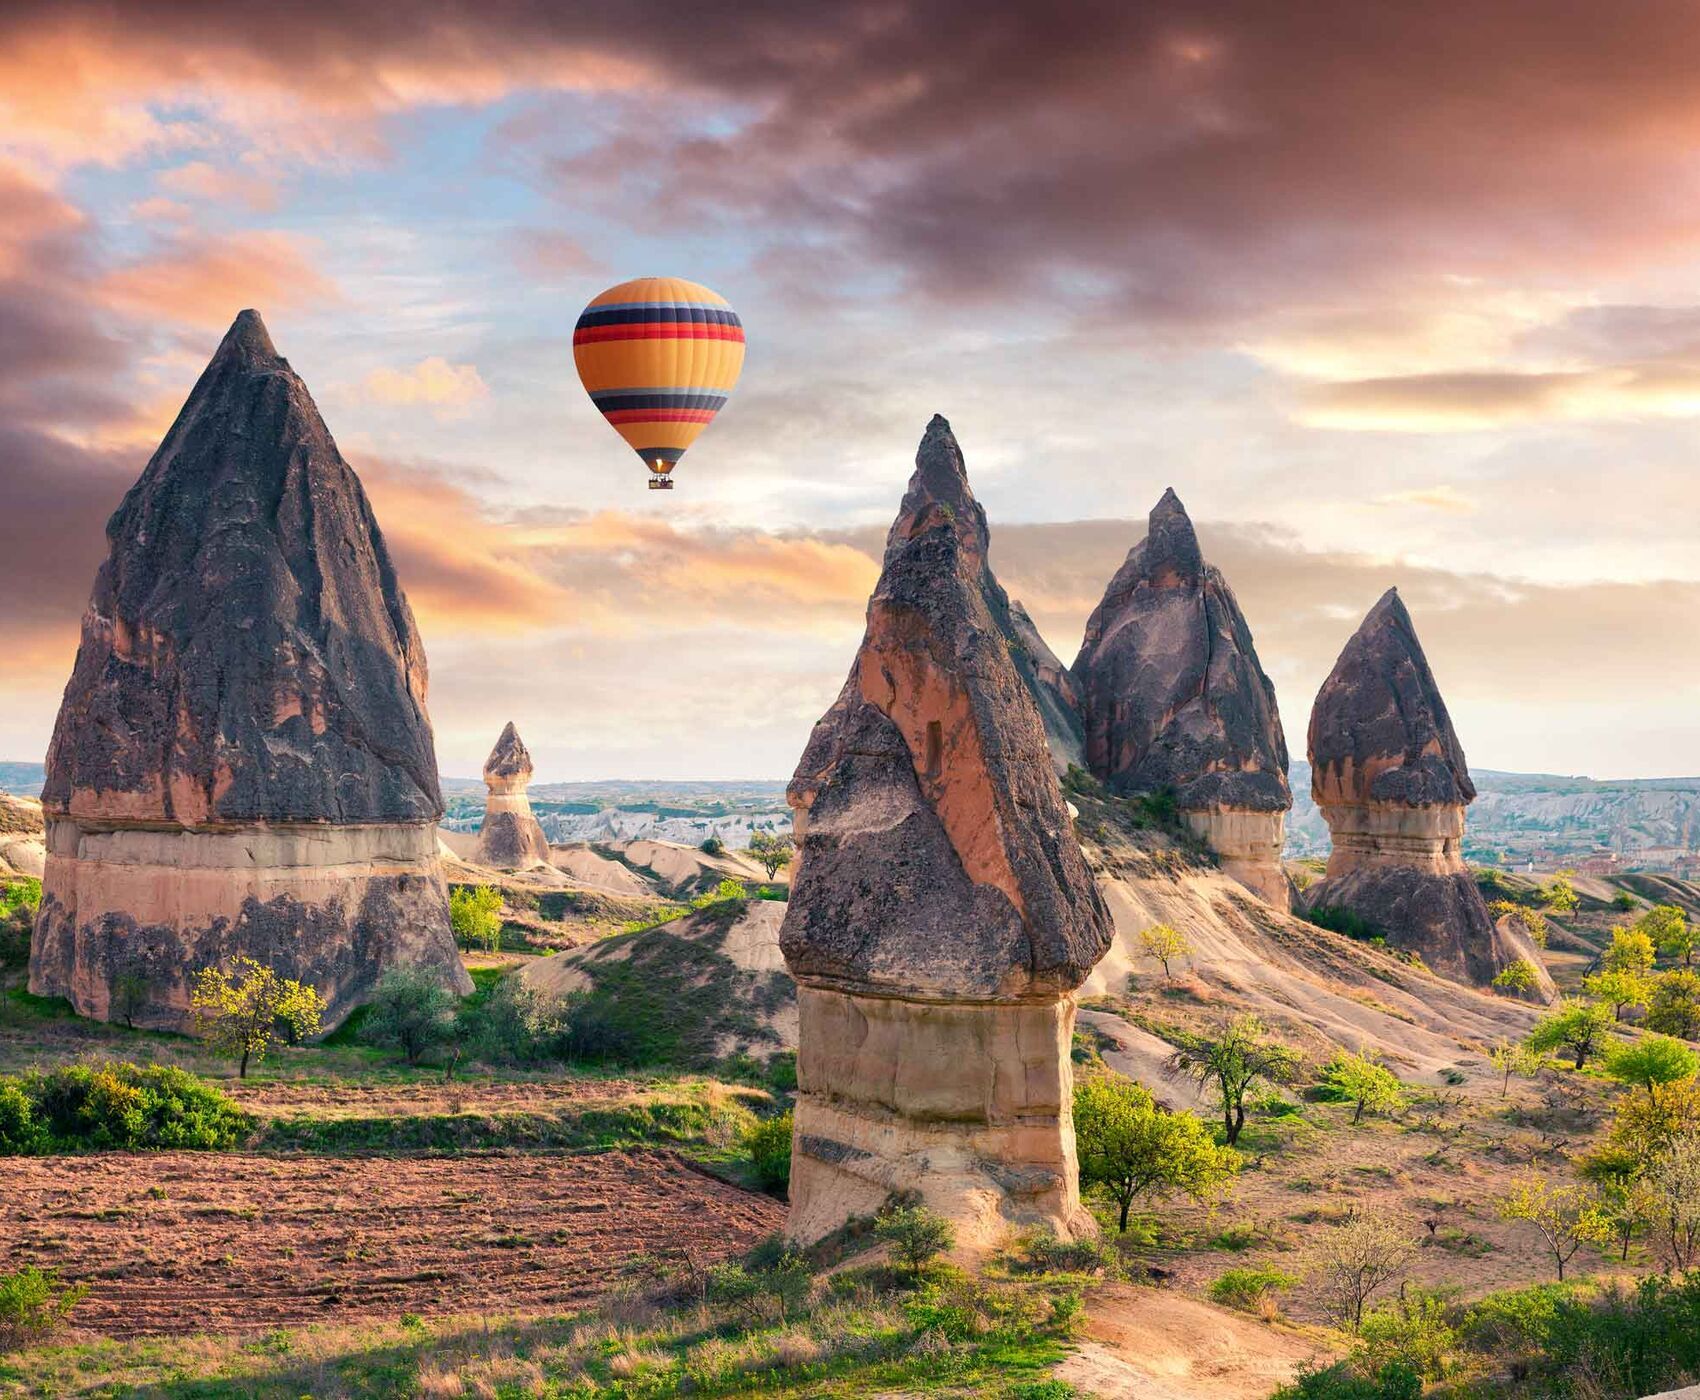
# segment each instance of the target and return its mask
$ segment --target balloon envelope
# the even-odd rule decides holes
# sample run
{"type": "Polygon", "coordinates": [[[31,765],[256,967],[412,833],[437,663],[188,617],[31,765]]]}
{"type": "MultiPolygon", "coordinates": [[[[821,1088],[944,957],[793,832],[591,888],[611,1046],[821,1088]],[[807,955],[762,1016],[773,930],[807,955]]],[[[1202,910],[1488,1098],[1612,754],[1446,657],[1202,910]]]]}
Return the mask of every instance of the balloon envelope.
{"type": "Polygon", "coordinates": [[[596,296],[581,314],[574,331],[574,358],[583,385],[600,412],[644,462],[660,484],[724,404],[740,375],[745,349],[743,329],[735,312],[718,294],[699,284],[676,278],[650,277],[621,283],[596,296]]]}

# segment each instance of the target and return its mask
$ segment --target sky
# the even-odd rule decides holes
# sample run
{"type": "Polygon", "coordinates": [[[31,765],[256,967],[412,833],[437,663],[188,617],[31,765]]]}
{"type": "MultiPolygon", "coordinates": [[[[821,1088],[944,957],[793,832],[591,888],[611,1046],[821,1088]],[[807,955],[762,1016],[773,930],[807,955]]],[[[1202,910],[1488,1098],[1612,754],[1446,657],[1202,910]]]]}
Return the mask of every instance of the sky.
{"type": "Polygon", "coordinates": [[[934,3],[555,4],[532,0],[84,4],[0,4],[0,759],[44,754],[111,512],[144,465],[237,310],[257,306],[368,489],[426,640],[440,768],[470,777],[511,718],[549,779],[785,777],[851,664],[882,541],[932,413],[951,419],[993,529],[993,566],[1067,663],[1092,608],[1165,486],[1176,488],[1248,616],[1297,757],[1315,692],[1363,614],[1389,584],[1405,596],[1473,765],[1623,778],[1700,773],[1700,280],[1700,12],[1686,1],[1432,3],[934,3]],[[653,273],[704,281],[737,307],[749,337],[742,385],[662,494],[584,396],[572,367],[571,328],[585,301],[611,283],[653,273]]]}

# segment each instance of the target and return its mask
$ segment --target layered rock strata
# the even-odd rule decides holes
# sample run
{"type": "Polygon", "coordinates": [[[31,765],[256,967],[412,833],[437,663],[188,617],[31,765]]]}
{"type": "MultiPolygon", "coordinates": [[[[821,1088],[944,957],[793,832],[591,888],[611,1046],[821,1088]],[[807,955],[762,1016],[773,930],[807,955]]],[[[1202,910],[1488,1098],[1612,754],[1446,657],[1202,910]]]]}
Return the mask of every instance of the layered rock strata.
{"type": "Polygon", "coordinates": [[[1286,775],[1288,755],[1272,684],[1261,668],[1248,624],[1223,574],[1205,562],[1191,520],[1171,488],[1150,512],[1148,535],[1131,550],[1091,617],[1071,674],[1078,692],[1087,767],[1114,791],[1124,795],[1170,791],[1189,826],[1215,852],[1225,871],[1268,902],[1285,910],[1290,905],[1290,886],[1281,864],[1285,813],[1293,805],[1286,775]]]}
{"type": "Polygon", "coordinates": [[[81,1014],[106,1019],[115,983],[146,988],[135,1024],[176,1029],[186,1024],[191,981],[197,970],[242,953],[321,990],[334,1026],[391,966],[424,965],[461,992],[472,988],[454,949],[434,827],[443,810],[426,702],[427,666],[417,629],[362,487],[336,447],[303,383],[276,351],[257,312],[239,315],[155,455],[108,524],[109,556],[98,572],[47,760],[45,890],[31,947],[30,990],[69,999],[81,1014]]]}
{"type": "Polygon", "coordinates": [[[488,794],[476,852],[477,862],[496,870],[518,870],[550,862],[550,845],[532,810],[527,790],[533,771],[532,761],[512,722],[507,723],[482,771],[488,794]]]}
{"type": "MultiPolygon", "coordinates": [[[[1387,591],[1346,645],[1314,703],[1308,735],[1313,795],[1329,825],[1333,844],[1326,876],[1305,893],[1310,907],[1348,910],[1399,949],[1418,953],[1431,970],[1482,987],[1518,957],[1540,968],[1540,959],[1524,932],[1492,919],[1462,856],[1466,806],[1476,797],[1463,751],[1408,612],[1396,590],[1387,591]]],[[[1551,985],[1542,972],[1539,993],[1550,997],[1551,985]]]]}
{"type": "Polygon", "coordinates": [[[841,695],[816,726],[789,789],[802,854],[781,933],[781,948],[799,987],[800,1041],[790,1231],[810,1241],[899,1194],[913,1193],[956,1222],[963,1244],[989,1243],[1011,1226],[1043,1225],[1067,1234],[1091,1227],[1079,1206],[1071,1113],[1073,992],[1110,945],[1112,926],[1071,830],[1036,705],[1018,669],[998,609],[1004,596],[986,564],[988,529],[947,422],[935,416],[920,445],[915,471],[890,534],[863,641],[841,695]]]}

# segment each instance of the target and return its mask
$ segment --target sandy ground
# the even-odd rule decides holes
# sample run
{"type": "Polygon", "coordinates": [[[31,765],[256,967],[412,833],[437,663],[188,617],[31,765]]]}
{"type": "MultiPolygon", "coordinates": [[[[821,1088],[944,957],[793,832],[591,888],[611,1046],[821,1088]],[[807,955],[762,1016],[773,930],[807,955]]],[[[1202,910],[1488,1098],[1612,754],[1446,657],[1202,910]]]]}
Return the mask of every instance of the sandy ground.
{"type": "Polygon", "coordinates": [[[1084,1342],[1055,1374],[1089,1395],[1124,1400],[1262,1400],[1290,1378],[1299,1365],[1324,1353],[1322,1347],[1293,1332],[1162,1289],[1111,1285],[1092,1296],[1084,1342]]]}
{"type": "Polygon", "coordinates": [[[76,1314],[79,1329],[117,1336],[196,1330],[240,1331],[413,1312],[428,1316],[494,1310],[519,1314],[571,1309],[606,1289],[637,1256],[693,1254],[699,1265],[738,1253],[783,1224],[783,1205],[716,1181],[665,1153],[578,1155],[493,1153],[457,1157],[359,1158],[165,1153],[10,1159],[0,1180],[0,1259],[56,1267],[65,1279],[87,1282],[91,1292],[76,1314]]]}

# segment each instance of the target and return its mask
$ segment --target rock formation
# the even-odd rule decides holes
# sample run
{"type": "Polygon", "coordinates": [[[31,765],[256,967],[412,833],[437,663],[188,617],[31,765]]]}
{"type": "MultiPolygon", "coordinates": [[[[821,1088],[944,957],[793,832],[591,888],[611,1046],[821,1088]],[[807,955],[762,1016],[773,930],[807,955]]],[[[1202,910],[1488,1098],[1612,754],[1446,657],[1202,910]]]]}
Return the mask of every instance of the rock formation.
{"type": "Polygon", "coordinates": [[[507,723],[482,771],[488,794],[484,818],[480,829],[476,857],[478,863],[498,870],[517,870],[551,861],[549,843],[530,806],[527,790],[533,770],[531,759],[512,722],[507,723]]]}
{"type": "Polygon", "coordinates": [[[327,1026],[340,1021],[390,966],[424,964],[462,992],[472,990],[452,943],[434,826],[443,809],[426,705],[425,651],[364,492],[330,436],[304,384],[276,352],[257,312],[239,314],[161,445],[108,524],[109,556],[98,573],[49,752],[43,802],[48,825],[45,888],[31,950],[30,990],[69,998],[81,1014],[104,1019],[115,980],[139,977],[148,989],[138,1025],[183,1026],[194,972],[241,953],[318,987],[328,1003],[327,1026]]]}
{"type": "Polygon", "coordinates": [[[988,605],[1010,645],[1010,656],[1039,710],[1056,771],[1062,775],[1071,765],[1086,770],[1080,702],[1074,679],[1046,643],[1020,601],[1005,601],[1005,593],[988,571],[988,605]]]}
{"type": "Polygon", "coordinates": [[[19,877],[39,878],[44,874],[45,853],[44,846],[45,826],[40,802],[36,799],[19,797],[0,790],[0,879],[19,877]]]}
{"type": "Polygon", "coordinates": [[[1073,992],[1110,945],[1111,923],[1082,857],[1051,764],[1041,720],[994,607],[1003,596],[986,563],[988,531],[949,425],[936,416],[926,430],[868,610],[864,640],[840,696],[816,726],[789,789],[801,851],[780,944],[799,987],[800,1043],[790,1231],[809,1241],[907,1191],[956,1221],[964,1244],[989,1241],[1011,1225],[1042,1223],[1065,1233],[1089,1227],[1079,1208],[1071,1115],[1073,992]]]}
{"type": "MultiPolygon", "coordinates": [[[[1540,968],[1540,961],[1524,933],[1494,923],[1461,855],[1466,806],[1476,796],[1461,746],[1405,605],[1392,588],[1376,604],[1347,644],[1314,703],[1308,735],[1313,795],[1331,830],[1332,848],[1326,877],[1305,892],[1310,907],[1349,910],[1400,949],[1418,953],[1432,971],[1482,987],[1519,956],[1540,968]]],[[[1542,993],[1552,992],[1543,972],[1542,993]]]]}
{"type": "Polygon", "coordinates": [[[1184,819],[1217,855],[1225,871],[1273,905],[1289,908],[1290,886],[1281,865],[1285,813],[1292,803],[1286,775],[1288,756],[1272,684],[1261,669],[1248,625],[1222,573],[1204,561],[1191,521],[1171,488],[1150,512],[1148,536],[1132,549],[1089,619],[1081,649],[1072,669],[1083,721],[1085,754],[1090,771],[1121,795],[1171,790],[1184,819]]]}

